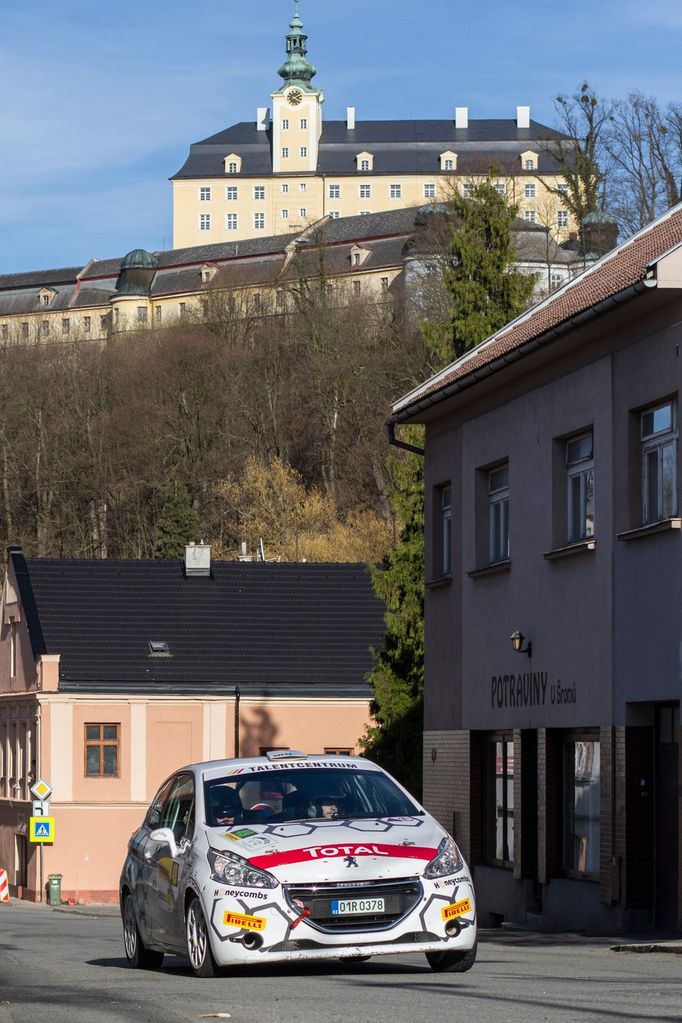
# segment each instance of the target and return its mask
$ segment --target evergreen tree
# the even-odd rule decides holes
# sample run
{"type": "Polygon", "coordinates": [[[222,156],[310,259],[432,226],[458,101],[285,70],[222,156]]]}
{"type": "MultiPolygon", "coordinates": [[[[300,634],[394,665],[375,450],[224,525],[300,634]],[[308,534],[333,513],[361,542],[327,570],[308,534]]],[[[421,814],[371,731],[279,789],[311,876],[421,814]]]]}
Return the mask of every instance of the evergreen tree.
{"type": "MultiPolygon", "coordinates": [[[[418,797],[421,793],[422,763],[424,630],[423,618],[424,564],[423,459],[413,453],[403,457],[392,456],[395,483],[392,498],[396,518],[403,523],[399,545],[389,554],[382,569],[373,574],[376,593],[387,605],[385,650],[375,653],[375,666],[369,677],[374,693],[372,709],[375,724],[369,728],[362,744],[368,756],[384,766],[418,797]]],[[[495,188],[493,168],[486,179],[473,187],[471,200],[454,193],[449,202],[449,239],[442,259],[444,288],[449,299],[448,321],[422,323],[422,333],[429,349],[444,361],[459,356],[519,314],[528,305],[534,285],[533,278],[515,269],[510,227],[517,212],[495,188]]],[[[418,444],[418,433],[413,427],[411,441],[418,444]]]]}
{"type": "Polygon", "coordinates": [[[163,506],[156,525],[156,537],[153,553],[153,558],[183,558],[186,544],[196,541],[199,531],[199,518],[192,509],[188,492],[184,484],[173,478],[168,485],[163,506]]]}

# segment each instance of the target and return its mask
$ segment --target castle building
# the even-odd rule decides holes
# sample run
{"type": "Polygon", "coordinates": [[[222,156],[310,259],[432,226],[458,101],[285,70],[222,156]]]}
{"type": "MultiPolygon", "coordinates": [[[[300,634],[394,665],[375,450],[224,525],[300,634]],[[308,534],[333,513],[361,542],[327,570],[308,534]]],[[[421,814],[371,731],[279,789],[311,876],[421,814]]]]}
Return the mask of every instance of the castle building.
{"type": "Polygon", "coordinates": [[[297,6],[286,39],[286,60],[278,70],[283,84],[271,94],[271,106],[258,108],[255,122],[241,122],[190,146],[189,157],[173,177],[173,244],[175,248],[288,233],[328,215],[332,219],[380,212],[442,200],[454,186],[465,192],[493,166],[498,170],[497,187],[519,205],[520,215],[527,221],[545,226],[562,242],[576,228],[560,192],[566,189],[557,162],[547,150],[547,143],[560,144],[564,135],[531,119],[529,106],[517,106],[515,119],[470,119],[468,107],[458,106],[453,119],[387,120],[360,121],[356,117],[356,108],[349,105],[345,121],[323,121],[324,92],[311,83],[317,71],[307,59],[307,40],[297,6]]]}

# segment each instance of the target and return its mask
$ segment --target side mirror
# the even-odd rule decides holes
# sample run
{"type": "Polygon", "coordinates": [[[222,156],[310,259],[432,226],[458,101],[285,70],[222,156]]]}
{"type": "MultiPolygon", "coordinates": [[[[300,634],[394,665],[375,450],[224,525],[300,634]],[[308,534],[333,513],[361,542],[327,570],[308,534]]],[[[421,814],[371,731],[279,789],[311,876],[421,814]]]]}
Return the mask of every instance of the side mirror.
{"type": "Polygon", "coordinates": [[[152,841],[160,844],[164,844],[169,846],[172,857],[176,857],[178,853],[177,847],[173,831],[169,828],[160,828],[150,832],[149,839],[152,841]]]}

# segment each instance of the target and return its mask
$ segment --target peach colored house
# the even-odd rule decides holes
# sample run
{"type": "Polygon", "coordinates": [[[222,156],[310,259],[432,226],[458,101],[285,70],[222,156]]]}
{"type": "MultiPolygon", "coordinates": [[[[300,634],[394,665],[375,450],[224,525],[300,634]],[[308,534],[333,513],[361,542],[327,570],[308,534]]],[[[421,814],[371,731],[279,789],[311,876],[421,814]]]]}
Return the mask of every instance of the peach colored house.
{"type": "Polygon", "coordinates": [[[207,759],[256,755],[270,748],[288,747],[311,752],[355,752],[369,716],[370,689],[364,678],[372,663],[370,648],[383,644],[384,608],[374,595],[369,574],[362,565],[211,562],[209,547],[188,547],[185,560],[111,561],[26,558],[19,547],[10,547],[0,612],[0,866],[8,870],[12,895],[33,900],[40,898],[39,855],[28,839],[32,781],[41,776],[53,787],[50,810],[55,819],[55,842],[44,848],[44,875],[62,873],[62,898],[84,901],[114,901],[128,838],[141,819],[160,782],[180,765],[207,759]]]}

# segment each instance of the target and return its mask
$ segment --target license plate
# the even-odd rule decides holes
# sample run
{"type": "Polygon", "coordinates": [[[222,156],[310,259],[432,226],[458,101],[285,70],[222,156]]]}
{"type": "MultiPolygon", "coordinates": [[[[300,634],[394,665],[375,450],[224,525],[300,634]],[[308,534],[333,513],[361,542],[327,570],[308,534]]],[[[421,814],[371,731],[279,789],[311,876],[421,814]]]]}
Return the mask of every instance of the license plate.
{"type": "Polygon", "coordinates": [[[385,902],[384,898],[365,898],[362,899],[331,900],[331,911],[333,915],[357,915],[386,913],[385,902]]]}

